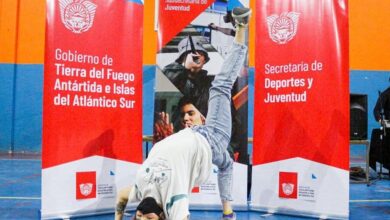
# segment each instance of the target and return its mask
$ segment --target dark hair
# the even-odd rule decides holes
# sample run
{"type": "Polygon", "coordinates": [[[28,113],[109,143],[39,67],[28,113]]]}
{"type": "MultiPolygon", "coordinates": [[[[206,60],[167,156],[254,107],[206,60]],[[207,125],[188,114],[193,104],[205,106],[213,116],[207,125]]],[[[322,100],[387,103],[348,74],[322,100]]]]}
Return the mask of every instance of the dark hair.
{"type": "Polygon", "coordinates": [[[187,96],[183,96],[182,99],[181,97],[178,103],[178,108],[180,112],[182,110],[180,109],[184,106],[188,104],[191,104],[195,106],[195,101],[191,98],[187,96]]]}
{"type": "Polygon", "coordinates": [[[181,112],[181,108],[184,106],[188,104],[192,104],[202,115],[206,117],[207,116],[207,112],[205,111],[201,111],[198,107],[196,103],[197,103],[194,98],[186,96],[184,96],[179,100],[177,109],[180,116],[181,112]]]}
{"type": "Polygon", "coordinates": [[[140,202],[136,209],[136,210],[141,212],[144,214],[154,213],[159,216],[163,211],[163,209],[158,205],[156,200],[152,197],[146,197],[140,202]]]}

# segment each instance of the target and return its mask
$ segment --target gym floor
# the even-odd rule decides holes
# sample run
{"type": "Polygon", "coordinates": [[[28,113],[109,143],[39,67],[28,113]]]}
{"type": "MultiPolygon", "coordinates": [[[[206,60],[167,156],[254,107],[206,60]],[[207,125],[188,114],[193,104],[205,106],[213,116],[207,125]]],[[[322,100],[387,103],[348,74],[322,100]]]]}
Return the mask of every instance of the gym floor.
{"type": "MultiPolygon", "coordinates": [[[[0,219],[40,219],[40,214],[39,212],[41,204],[41,161],[38,156],[26,157],[17,159],[4,156],[0,156],[0,219]]],[[[390,219],[390,181],[387,175],[385,178],[373,180],[369,185],[363,183],[350,184],[350,219],[390,219]]],[[[269,220],[280,219],[309,219],[307,218],[247,211],[237,212],[237,219],[242,220],[254,220],[265,219],[269,220]]],[[[219,219],[220,215],[220,211],[191,211],[191,220],[212,220],[219,219]]],[[[79,218],[71,218],[74,219],[113,219],[113,214],[103,215],[79,218]]],[[[130,220],[130,217],[125,218],[130,220]]]]}

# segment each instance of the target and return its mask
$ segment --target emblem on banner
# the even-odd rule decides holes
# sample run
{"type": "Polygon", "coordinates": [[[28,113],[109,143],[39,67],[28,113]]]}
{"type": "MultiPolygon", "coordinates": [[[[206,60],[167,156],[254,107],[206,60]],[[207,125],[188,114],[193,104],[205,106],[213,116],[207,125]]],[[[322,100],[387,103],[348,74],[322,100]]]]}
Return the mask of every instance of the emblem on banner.
{"type": "Polygon", "coordinates": [[[74,33],[79,34],[88,31],[92,27],[96,11],[97,5],[87,0],[59,0],[60,4],[61,19],[66,28],[74,33]]]}
{"type": "Polygon", "coordinates": [[[91,194],[93,188],[93,184],[91,183],[87,183],[85,184],[81,184],[79,185],[80,191],[83,196],[87,196],[91,194]]]}
{"type": "Polygon", "coordinates": [[[297,199],[298,197],[297,188],[298,190],[298,173],[294,172],[279,172],[279,197],[282,198],[297,199]]]}
{"type": "Polygon", "coordinates": [[[294,191],[294,184],[290,183],[283,183],[282,186],[283,193],[288,196],[290,196],[294,191]]]}
{"type": "Polygon", "coordinates": [[[299,13],[293,12],[286,12],[284,13],[283,13],[279,16],[275,14],[267,17],[267,20],[269,35],[272,40],[273,41],[279,44],[285,44],[291,40],[293,39],[297,32],[299,16],[299,13]]]}
{"type": "Polygon", "coordinates": [[[90,171],[88,172],[77,172],[76,175],[76,186],[75,184],[76,192],[76,199],[78,200],[83,199],[87,199],[96,198],[96,172],[94,171],[90,171]]]}

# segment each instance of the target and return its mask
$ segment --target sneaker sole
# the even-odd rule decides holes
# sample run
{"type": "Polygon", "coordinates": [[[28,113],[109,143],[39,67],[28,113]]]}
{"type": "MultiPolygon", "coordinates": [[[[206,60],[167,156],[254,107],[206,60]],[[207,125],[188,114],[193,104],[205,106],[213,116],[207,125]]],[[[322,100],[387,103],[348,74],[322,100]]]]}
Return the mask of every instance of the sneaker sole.
{"type": "Polygon", "coordinates": [[[236,15],[232,13],[232,17],[235,18],[242,18],[248,16],[252,13],[252,10],[249,10],[249,11],[245,13],[240,15],[236,15]]]}

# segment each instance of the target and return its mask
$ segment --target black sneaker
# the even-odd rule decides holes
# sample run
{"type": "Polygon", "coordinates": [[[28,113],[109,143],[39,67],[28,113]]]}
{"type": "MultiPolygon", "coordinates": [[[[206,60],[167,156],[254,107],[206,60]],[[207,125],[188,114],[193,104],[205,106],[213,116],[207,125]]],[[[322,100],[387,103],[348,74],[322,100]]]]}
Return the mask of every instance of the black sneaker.
{"type": "Polygon", "coordinates": [[[235,22],[237,25],[246,26],[248,24],[249,18],[252,12],[250,8],[239,7],[235,7],[232,12],[232,16],[235,20],[235,22]]]}
{"type": "Polygon", "coordinates": [[[227,11],[227,14],[223,16],[223,19],[225,23],[231,23],[233,21],[232,16],[232,12],[231,11],[227,11]]]}
{"type": "Polygon", "coordinates": [[[236,220],[237,219],[236,214],[234,211],[233,213],[232,213],[228,215],[223,215],[221,220],[236,220]]]}

